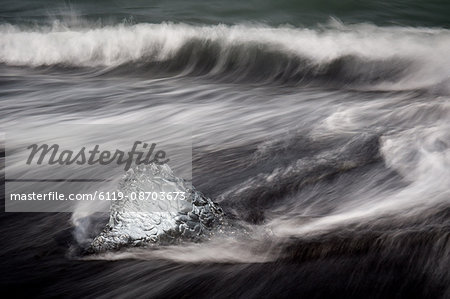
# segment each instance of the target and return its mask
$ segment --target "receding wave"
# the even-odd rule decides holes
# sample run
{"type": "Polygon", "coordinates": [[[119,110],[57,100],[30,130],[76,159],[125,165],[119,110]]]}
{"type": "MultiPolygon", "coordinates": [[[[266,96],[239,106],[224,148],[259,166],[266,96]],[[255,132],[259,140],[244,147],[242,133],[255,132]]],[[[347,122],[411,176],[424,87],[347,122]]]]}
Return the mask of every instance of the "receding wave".
{"type": "Polygon", "coordinates": [[[231,81],[274,81],[284,83],[306,83],[317,80],[340,84],[370,85],[374,88],[399,89],[420,88],[432,85],[445,85],[450,75],[450,60],[448,56],[450,49],[450,31],[443,29],[431,29],[388,27],[378,27],[371,25],[361,25],[345,26],[341,24],[315,29],[284,27],[273,28],[260,25],[234,25],[196,26],[184,24],[161,23],[155,24],[120,25],[101,27],[65,27],[61,25],[26,28],[8,24],[0,26],[0,62],[7,65],[32,67],[59,66],[98,68],[102,72],[125,74],[144,72],[150,76],[199,75],[231,81]]]}

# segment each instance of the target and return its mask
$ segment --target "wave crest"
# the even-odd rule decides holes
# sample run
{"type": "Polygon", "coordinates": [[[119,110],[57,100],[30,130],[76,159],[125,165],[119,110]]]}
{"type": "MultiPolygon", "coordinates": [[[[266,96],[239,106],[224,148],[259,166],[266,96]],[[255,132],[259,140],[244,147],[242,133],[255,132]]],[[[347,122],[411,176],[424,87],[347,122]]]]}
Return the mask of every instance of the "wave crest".
{"type": "Polygon", "coordinates": [[[25,28],[9,25],[0,25],[0,62],[7,65],[36,67],[61,65],[75,67],[94,67],[114,71],[126,69],[126,73],[142,71],[155,76],[180,75],[205,75],[229,80],[274,81],[300,83],[318,79],[326,82],[375,84],[391,88],[418,88],[446,82],[450,76],[450,60],[447,55],[450,51],[450,30],[390,27],[386,28],[368,25],[340,26],[317,29],[282,27],[273,28],[260,25],[235,25],[197,26],[182,24],[163,23],[155,24],[120,25],[101,27],[70,28],[61,26],[25,28]]]}

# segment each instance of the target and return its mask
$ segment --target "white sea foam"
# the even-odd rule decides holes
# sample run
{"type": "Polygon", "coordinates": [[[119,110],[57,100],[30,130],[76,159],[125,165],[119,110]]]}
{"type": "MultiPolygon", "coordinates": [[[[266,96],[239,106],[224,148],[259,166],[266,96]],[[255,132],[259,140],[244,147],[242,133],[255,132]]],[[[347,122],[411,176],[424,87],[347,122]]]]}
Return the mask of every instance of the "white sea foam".
{"type": "MultiPolygon", "coordinates": [[[[218,58],[210,73],[220,73],[229,59],[236,58],[244,65],[254,63],[253,53],[246,50],[249,46],[255,45],[288,57],[309,59],[320,70],[320,65],[326,65],[336,59],[352,56],[367,61],[388,62],[402,75],[394,81],[390,80],[379,82],[379,86],[392,89],[417,88],[441,83],[445,85],[450,75],[450,31],[443,29],[430,29],[395,27],[379,27],[371,25],[331,26],[325,29],[314,29],[283,27],[272,28],[261,25],[233,25],[197,26],[182,24],[163,23],[157,24],[120,25],[100,27],[65,27],[60,24],[50,27],[41,27],[25,28],[13,25],[0,25],[0,62],[10,65],[23,66],[64,65],[86,67],[112,67],[136,61],[156,62],[167,61],[174,58],[181,49],[193,41],[201,44],[216,43],[219,48],[218,58]]],[[[378,70],[371,64],[362,72],[359,64],[345,68],[346,73],[373,72],[378,70]]],[[[188,60],[180,58],[182,63],[189,64],[188,60]]]]}

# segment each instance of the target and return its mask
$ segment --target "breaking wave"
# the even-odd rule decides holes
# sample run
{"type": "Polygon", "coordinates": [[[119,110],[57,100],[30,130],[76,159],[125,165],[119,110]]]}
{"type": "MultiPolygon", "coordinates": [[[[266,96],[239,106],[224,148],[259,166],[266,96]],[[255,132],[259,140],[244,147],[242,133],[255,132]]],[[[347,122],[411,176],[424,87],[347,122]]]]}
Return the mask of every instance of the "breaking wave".
{"type": "Polygon", "coordinates": [[[450,49],[450,31],[445,29],[430,29],[395,27],[379,27],[372,25],[344,25],[336,22],[318,29],[295,28],[288,26],[273,28],[262,25],[210,25],[199,26],[169,23],[155,24],[118,25],[99,27],[67,27],[60,23],[50,26],[28,27],[6,24],[0,26],[0,62],[12,66],[43,67],[72,67],[95,68],[100,74],[109,73],[124,75],[143,72],[149,76],[200,75],[228,81],[275,82],[299,84],[317,81],[361,88],[386,89],[413,89],[437,86],[444,89],[450,75],[450,60],[448,56],[450,49]]]}

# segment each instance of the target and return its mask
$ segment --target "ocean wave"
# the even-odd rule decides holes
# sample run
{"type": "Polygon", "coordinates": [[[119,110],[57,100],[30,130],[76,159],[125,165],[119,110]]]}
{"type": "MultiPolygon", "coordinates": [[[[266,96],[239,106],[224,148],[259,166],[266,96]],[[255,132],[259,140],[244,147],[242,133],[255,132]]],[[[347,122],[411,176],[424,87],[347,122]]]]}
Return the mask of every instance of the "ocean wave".
{"type": "Polygon", "coordinates": [[[151,76],[200,75],[232,81],[251,81],[303,83],[318,80],[328,83],[370,85],[374,88],[400,89],[421,88],[433,85],[445,85],[450,76],[450,60],[448,56],[450,49],[450,31],[443,29],[430,29],[395,27],[379,27],[365,24],[346,26],[338,23],[331,26],[314,29],[286,27],[273,28],[261,25],[220,25],[198,26],[171,23],[153,24],[142,23],[134,25],[123,24],[103,27],[66,27],[60,24],[27,28],[8,24],[0,25],[0,62],[7,65],[32,67],[59,66],[98,68],[103,71],[124,74],[143,72],[151,76]]]}

